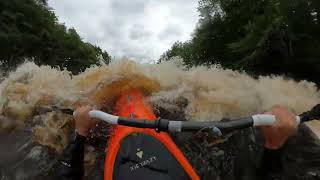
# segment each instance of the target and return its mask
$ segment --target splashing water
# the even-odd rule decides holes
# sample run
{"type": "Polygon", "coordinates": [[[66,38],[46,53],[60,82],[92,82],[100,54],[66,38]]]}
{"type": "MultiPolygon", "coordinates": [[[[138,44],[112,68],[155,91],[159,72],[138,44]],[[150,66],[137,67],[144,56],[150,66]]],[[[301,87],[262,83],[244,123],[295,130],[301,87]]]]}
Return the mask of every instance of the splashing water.
{"type": "MultiPolygon", "coordinates": [[[[300,113],[309,109],[320,101],[320,94],[314,83],[304,81],[298,82],[278,76],[253,78],[243,73],[223,69],[219,66],[205,67],[198,67],[186,69],[177,57],[171,61],[160,64],[140,64],[127,60],[116,61],[109,65],[93,66],[79,75],[72,75],[67,71],[45,66],[38,66],[30,62],[25,63],[3,80],[0,85],[0,107],[2,112],[0,124],[0,134],[15,134],[16,132],[27,131],[31,132],[30,141],[26,142],[21,149],[34,143],[34,147],[42,146],[60,153],[68,142],[67,137],[73,127],[71,116],[56,112],[51,112],[39,115],[33,112],[39,107],[46,105],[54,105],[73,108],[85,104],[90,104],[106,111],[112,112],[113,103],[122,92],[133,87],[141,89],[148,96],[148,100],[155,108],[162,108],[173,112],[179,108],[179,101],[182,97],[188,102],[184,110],[187,120],[201,121],[218,120],[224,117],[230,118],[244,116],[255,113],[269,110],[273,105],[278,104],[288,106],[296,113],[300,113]]],[[[25,158],[36,158],[35,153],[41,154],[38,149],[33,148],[25,158]]]]}

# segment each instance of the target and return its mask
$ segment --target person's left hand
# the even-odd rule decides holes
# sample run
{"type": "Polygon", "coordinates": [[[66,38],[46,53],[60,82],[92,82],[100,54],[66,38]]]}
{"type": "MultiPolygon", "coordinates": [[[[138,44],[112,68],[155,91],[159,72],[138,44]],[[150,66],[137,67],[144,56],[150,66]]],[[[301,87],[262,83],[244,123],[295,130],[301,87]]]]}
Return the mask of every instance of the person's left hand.
{"type": "Polygon", "coordinates": [[[278,149],[283,146],[283,145],[287,140],[290,136],[294,135],[297,132],[298,124],[296,121],[296,115],[289,110],[288,108],[280,106],[274,106],[271,111],[272,112],[268,112],[265,114],[271,114],[275,116],[276,118],[276,123],[270,126],[263,126],[262,125],[261,130],[266,142],[265,143],[265,147],[269,149],[278,149]]]}
{"type": "Polygon", "coordinates": [[[97,120],[93,119],[89,116],[89,112],[93,109],[89,106],[83,106],[76,109],[74,117],[75,121],[75,127],[76,131],[78,134],[86,137],[89,133],[91,128],[97,123],[97,120]]]}

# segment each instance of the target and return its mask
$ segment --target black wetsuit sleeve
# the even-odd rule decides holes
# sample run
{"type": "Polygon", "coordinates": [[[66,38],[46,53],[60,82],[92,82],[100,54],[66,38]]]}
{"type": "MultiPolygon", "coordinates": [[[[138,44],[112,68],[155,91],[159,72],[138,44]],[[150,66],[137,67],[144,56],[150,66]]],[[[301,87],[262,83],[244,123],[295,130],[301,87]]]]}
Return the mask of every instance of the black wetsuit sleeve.
{"type": "Polygon", "coordinates": [[[283,160],[282,162],[283,150],[281,149],[273,150],[265,148],[264,147],[263,155],[260,168],[261,177],[263,177],[263,179],[277,179],[284,170],[283,167],[283,160]]]}
{"type": "Polygon", "coordinates": [[[79,135],[75,135],[75,137],[67,146],[64,150],[60,159],[58,163],[58,176],[60,180],[80,180],[83,178],[84,172],[84,163],[83,165],[84,159],[84,151],[85,137],[79,135]]]}

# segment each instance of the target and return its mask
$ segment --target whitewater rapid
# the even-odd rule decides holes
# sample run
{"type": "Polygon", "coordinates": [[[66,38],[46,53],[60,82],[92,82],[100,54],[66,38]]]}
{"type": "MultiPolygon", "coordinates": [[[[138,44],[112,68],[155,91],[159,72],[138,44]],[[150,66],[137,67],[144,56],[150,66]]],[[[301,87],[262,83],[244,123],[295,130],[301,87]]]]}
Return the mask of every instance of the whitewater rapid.
{"type": "MultiPolygon", "coordinates": [[[[33,143],[60,153],[68,142],[68,136],[73,128],[73,118],[60,112],[51,112],[40,114],[36,114],[38,107],[55,105],[62,107],[75,108],[79,106],[88,104],[108,112],[112,112],[113,103],[122,91],[132,88],[138,88],[146,94],[148,100],[155,110],[161,108],[174,112],[181,108],[180,99],[184,99],[183,113],[187,120],[194,121],[217,121],[224,117],[229,118],[235,118],[269,110],[275,104],[287,106],[298,114],[307,110],[320,102],[320,93],[314,83],[306,81],[297,82],[289,78],[278,76],[269,76],[254,78],[243,72],[239,72],[221,68],[217,65],[209,67],[201,66],[187,69],[179,58],[175,58],[170,61],[159,64],[141,64],[125,59],[115,61],[108,65],[104,64],[90,67],[78,75],[72,75],[69,71],[48,66],[38,66],[31,62],[24,63],[4,78],[0,85],[0,133],[14,133],[22,130],[31,132],[30,142],[26,146],[33,143]]],[[[89,163],[93,164],[94,154],[88,149],[86,156],[89,163]]],[[[27,157],[34,158],[39,151],[32,148],[27,157]]]]}

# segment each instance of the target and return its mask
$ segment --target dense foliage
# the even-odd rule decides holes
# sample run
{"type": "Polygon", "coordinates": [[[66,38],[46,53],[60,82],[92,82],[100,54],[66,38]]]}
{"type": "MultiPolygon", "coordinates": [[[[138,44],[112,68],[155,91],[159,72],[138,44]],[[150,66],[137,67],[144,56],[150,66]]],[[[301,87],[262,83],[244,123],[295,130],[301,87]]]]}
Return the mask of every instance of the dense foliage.
{"type": "Polygon", "coordinates": [[[200,0],[198,9],[200,14],[200,20],[191,40],[186,42],[176,42],[171,49],[164,53],[159,61],[166,60],[171,57],[180,55],[188,66],[218,63],[225,67],[235,69],[242,69],[253,74],[283,74],[298,79],[307,79],[320,84],[320,0],[200,0]]]}
{"type": "Polygon", "coordinates": [[[89,43],[83,42],[77,33],[74,28],[67,29],[65,25],[58,23],[57,18],[52,10],[47,5],[45,0],[0,0],[0,54],[1,68],[6,71],[13,69],[18,65],[24,62],[26,58],[31,59],[38,64],[46,64],[54,66],[58,66],[62,68],[66,68],[74,73],[76,73],[93,64],[97,64],[101,59],[107,63],[110,61],[110,57],[107,52],[103,51],[98,47],[89,43]]]}

